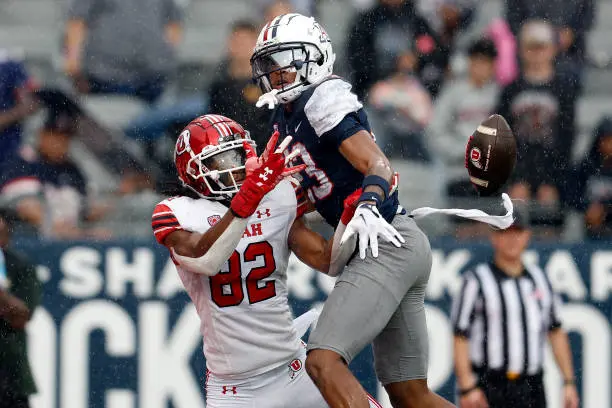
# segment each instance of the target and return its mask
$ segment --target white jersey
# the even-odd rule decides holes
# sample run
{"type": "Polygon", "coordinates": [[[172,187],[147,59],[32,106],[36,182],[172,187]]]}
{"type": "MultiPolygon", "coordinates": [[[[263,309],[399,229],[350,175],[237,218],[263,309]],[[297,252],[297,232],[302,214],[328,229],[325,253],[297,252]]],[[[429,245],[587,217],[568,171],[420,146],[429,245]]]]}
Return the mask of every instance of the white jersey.
{"type": "MultiPolygon", "coordinates": [[[[284,364],[294,356],[300,347],[300,340],[292,323],[293,319],[289,306],[286,269],[290,252],[287,241],[289,231],[296,217],[297,205],[296,193],[290,181],[282,181],[275,189],[264,197],[256,211],[250,218],[245,232],[236,249],[219,273],[212,277],[190,273],[177,266],[177,270],[186,289],[196,308],[201,321],[201,330],[208,370],[219,377],[239,379],[246,378],[268,371],[284,364]]],[[[179,229],[204,233],[224,215],[228,208],[217,201],[184,197],[174,197],[163,201],[156,206],[153,216],[153,229],[157,240],[162,243],[168,234],[179,229]]]]}

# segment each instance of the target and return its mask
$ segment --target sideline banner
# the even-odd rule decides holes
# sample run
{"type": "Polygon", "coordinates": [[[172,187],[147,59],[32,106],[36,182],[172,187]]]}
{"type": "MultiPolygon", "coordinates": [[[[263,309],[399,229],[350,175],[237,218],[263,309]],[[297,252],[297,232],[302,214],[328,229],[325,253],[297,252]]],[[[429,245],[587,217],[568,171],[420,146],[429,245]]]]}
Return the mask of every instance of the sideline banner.
{"type": "MultiPolygon", "coordinates": [[[[32,399],[33,408],[204,408],[203,391],[205,364],[202,354],[198,318],[185,293],[166,251],[154,242],[54,243],[22,241],[15,246],[30,257],[44,283],[43,305],[37,310],[28,330],[30,356],[39,391],[32,399]]],[[[526,255],[526,262],[536,262],[542,266],[565,301],[562,313],[565,327],[570,333],[583,408],[612,407],[612,250],[608,243],[570,246],[535,244],[526,255]]],[[[433,267],[427,293],[427,305],[430,345],[429,385],[447,398],[453,398],[452,331],[449,318],[451,297],[459,287],[460,274],[473,264],[487,259],[491,253],[486,245],[472,244],[460,246],[455,243],[434,242],[433,267]]],[[[288,270],[291,304],[297,316],[323,300],[332,289],[334,280],[309,268],[292,258],[288,270]]],[[[370,349],[366,349],[350,366],[368,391],[384,401],[374,376],[370,349]]],[[[550,407],[560,407],[561,381],[549,354],[546,379],[550,407]]]]}

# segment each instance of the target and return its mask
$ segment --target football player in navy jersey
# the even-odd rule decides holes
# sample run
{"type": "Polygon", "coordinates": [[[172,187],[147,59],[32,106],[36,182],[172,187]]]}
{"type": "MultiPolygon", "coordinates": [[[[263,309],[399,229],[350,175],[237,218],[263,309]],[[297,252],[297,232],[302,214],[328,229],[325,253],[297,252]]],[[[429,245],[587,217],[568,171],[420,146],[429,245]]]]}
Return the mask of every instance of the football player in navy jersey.
{"type": "Polygon", "coordinates": [[[289,151],[299,151],[298,160],[308,166],[300,175],[300,181],[317,211],[335,228],[340,222],[344,201],[350,194],[360,194],[355,214],[351,220],[341,220],[347,224],[341,242],[352,254],[358,241],[359,257],[351,257],[326,302],[316,328],[309,338],[307,370],[331,407],[368,407],[367,395],[346,365],[370,342],[373,346],[377,376],[386,389],[394,407],[453,407],[450,403],[430,391],[427,385],[428,342],[424,303],[424,297],[431,267],[431,251],[428,238],[399,204],[396,186],[397,180],[387,158],[377,146],[363,107],[347,82],[333,74],[334,55],[329,37],[315,19],[297,14],[286,14],[274,18],[261,31],[251,61],[254,77],[264,92],[256,106],[274,108],[272,124],[277,125],[282,136],[294,136],[289,151]]]}

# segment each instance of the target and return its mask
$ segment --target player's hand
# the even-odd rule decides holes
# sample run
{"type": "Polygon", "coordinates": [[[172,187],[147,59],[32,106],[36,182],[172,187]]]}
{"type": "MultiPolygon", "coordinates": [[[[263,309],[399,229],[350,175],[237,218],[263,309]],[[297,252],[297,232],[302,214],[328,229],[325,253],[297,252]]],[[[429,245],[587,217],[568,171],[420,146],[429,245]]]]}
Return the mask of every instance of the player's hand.
{"type": "Polygon", "coordinates": [[[347,226],[341,240],[341,244],[355,234],[357,234],[359,241],[359,252],[361,260],[366,258],[366,251],[369,244],[373,257],[378,257],[378,236],[382,236],[386,241],[390,242],[397,247],[401,247],[401,243],[405,243],[405,239],[398,233],[396,229],[387,222],[380,214],[375,205],[364,203],[358,205],[353,217],[347,226]]]}
{"type": "Polygon", "coordinates": [[[273,89],[273,90],[262,95],[261,95],[256,103],[256,108],[260,108],[266,105],[268,106],[268,109],[274,109],[278,104],[279,106],[280,102],[276,96],[279,91],[277,89],[273,89]]]}
{"type": "MultiPolygon", "coordinates": [[[[360,187],[347,197],[343,202],[344,206],[343,212],[341,216],[341,221],[344,225],[348,225],[348,224],[352,218],[359,203],[358,199],[359,199],[363,191],[360,187]]],[[[399,175],[396,171],[393,176],[391,188],[389,192],[389,197],[397,190],[399,183],[399,175]]]]}
{"type": "MultiPolygon", "coordinates": [[[[247,141],[243,141],[243,146],[246,152],[247,159],[245,165],[247,177],[248,176],[262,165],[266,161],[267,161],[271,153],[275,151],[276,145],[280,136],[280,133],[275,124],[275,132],[271,135],[261,156],[259,158],[252,144],[247,141]]],[[[286,139],[282,142],[284,142],[288,139],[286,139]]],[[[282,149],[284,151],[286,147],[282,149]]],[[[295,153],[294,155],[291,157],[295,157],[295,153]]]]}
{"type": "Polygon", "coordinates": [[[577,390],[575,384],[569,384],[564,386],[564,403],[563,408],[578,408],[579,404],[579,399],[577,390]]]}
{"type": "Polygon", "coordinates": [[[466,394],[460,397],[460,401],[459,408],[488,408],[489,406],[486,397],[483,392],[480,388],[475,388],[475,389],[466,394]]]}
{"type": "Polygon", "coordinates": [[[269,192],[283,179],[304,169],[306,165],[301,165],[293,167],[287,167],[287,163],[293,159],[298,153],[287,155],[285,158],[284,152],[291,141],[291,137],[287,136],[283,141],[279,147],[263,161],[261,165],[246,177],[240,189],[232,200],[230,208],[237,217],[246,218],[253,214],[263,197],[269,192]]]}

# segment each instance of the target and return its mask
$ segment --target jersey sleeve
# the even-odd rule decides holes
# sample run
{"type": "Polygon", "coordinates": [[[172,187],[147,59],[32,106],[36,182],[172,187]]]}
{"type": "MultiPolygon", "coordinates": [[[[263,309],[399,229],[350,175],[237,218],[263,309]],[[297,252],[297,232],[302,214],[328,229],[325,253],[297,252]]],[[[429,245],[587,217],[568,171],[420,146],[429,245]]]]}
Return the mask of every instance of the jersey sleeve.
{"type": "MultiPolygon", "coordinates": [[[[347,123],[343,126],[342,122],[347,118],[361,110],[363,106],[359,101],[356,95],[351,92],[351,85],[340,79],[331,79],[320,84],[313,92],[304,109],[305,114],[310,124],[315,131],[318,137],[326,136],[324,137],[346,138],[355,133],[346,136],[346,129],[356,125],[350,118],[347,123]]],[[[356,121],[357,116],[353,117],[356,121]]]]}
{"type": "Polygon", "coordinates": [[[174,213],[170,207],[162,202],[162,203],[157,204],[153,212],[152,219],[152,227],[155,238],[159,243],[163,245],[166,238],[172,232],[183,229],[174,213]]]}

